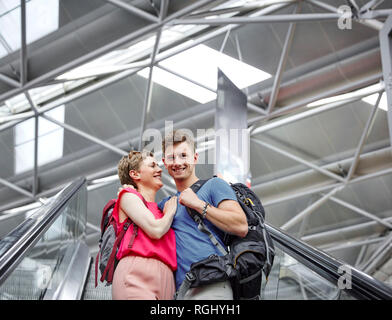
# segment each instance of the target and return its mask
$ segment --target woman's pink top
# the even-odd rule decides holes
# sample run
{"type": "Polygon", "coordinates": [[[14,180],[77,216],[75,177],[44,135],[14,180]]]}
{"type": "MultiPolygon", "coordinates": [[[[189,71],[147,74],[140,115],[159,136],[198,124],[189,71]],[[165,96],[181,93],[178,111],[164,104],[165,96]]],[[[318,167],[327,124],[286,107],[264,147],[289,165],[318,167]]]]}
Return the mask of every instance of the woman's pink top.
{"type": "MultiPolygon", "coordinates": [[[[155,258],[163,262],[169,266],[171,270],[175,271],[177,269],[176,248],[175,236],[174,231],[170,228],[166,234],[159,239],[152,239],[138,226],[137,235],[130,249],[128,245],[130,242],[133,232],[134,225],[132,224],[127,230],[121,243],[117,255],[117,259],[120,259],[125,256],[132,255],[155,258]]],[[[119,193],[113,212],[113,217],[116,221],[118,225],[118,232],[122,229],[127,219],[120,223],[119,220],[120,199],[124,193],[129,192],[137,195],[152,213],[156,219],[162,218],[164,214],[160,210],[155,202],[146,202],[140,193],[131,188],[125,188],[119,193]]]]}

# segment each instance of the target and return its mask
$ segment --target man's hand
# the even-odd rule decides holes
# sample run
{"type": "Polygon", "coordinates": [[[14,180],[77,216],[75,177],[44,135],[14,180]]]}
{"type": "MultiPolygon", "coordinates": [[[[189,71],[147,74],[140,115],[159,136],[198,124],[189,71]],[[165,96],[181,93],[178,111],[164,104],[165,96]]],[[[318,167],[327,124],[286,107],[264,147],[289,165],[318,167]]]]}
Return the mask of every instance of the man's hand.
{"type": "Polygon", "coordinates": [[[192,209],[194,209],[199,212],[199,211],[202,212],[205,202],[198,198],[198,197],[193,191],[191,188],[187,188],[182,192],[181,193],[179,197],[179,203],[183,205],[192,209]]]}
{"type": "Polygon", "coordinates": [[[130,188],[135,189],[133,185],[129,185],[126,184],[122,185],[122,186],[118,188],[117,197],[121,191],[126,188],[130,188]]]}

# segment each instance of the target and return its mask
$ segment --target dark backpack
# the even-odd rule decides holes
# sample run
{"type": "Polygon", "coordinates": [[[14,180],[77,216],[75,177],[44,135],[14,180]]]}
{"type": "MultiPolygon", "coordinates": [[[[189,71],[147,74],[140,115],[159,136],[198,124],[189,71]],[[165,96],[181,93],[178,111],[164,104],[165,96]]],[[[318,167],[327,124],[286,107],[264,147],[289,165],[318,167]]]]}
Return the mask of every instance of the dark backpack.
{"type": "MultiPolygon", "coordinates": [[[[192,264],[190,270],[187,274],[185,279],[183,288],[180,287],[178,294],[181,298],[189,287],[195,287],[219,281],[229,280],[232,286],[234,299],[260,299],[260,294],[262,277],[261,272],[263,271],[267,280],[272,266],[275,254],[274,244],[264,224],[265,218],[265,211],[259,199],[254,192],[245,185],[241,183],[230,184],[236,195],[238,201],[246,215],[248,226],[248,234],[243,238],[225,233],[222,240],[227,247],[225,251],[214,236],[204,223],[199,213],[194,210],[187,208],[189,214],[198,225],[199,229],[207,234],[211,240],[218,248],[223,256],[213,255],[201,261],[192,264]]],[[[190,187],[196,193],[207,180],[200,180],[190,187]]]]}
{"type": "Polygon", "coordinates": [[[101,236],[99,242],[99,249],[95,263],[95,288],[98,284],[97,277],[98,279],[98,266],[101,274],[100,282],[106,281],[106,286],[111,285],[113,280],[114,271],[119,261],[116,257],[119,247],[124,236],[131,224],[133,224],[133,234],[129,246],[131,247],[136,236],[138,227],[128,217],[121,231],[117,232],[118,227],[117,223],[112,214],[116,203],[116,199],[112,199],[104,206],[101,222],[101,236]]]}
{"type": "Polygon", "coordinates": [[[252,299],[256,298],[260,295],[261,285],[261,271],[263,271],[267,280],[273,264],[275,253],[274,245],[271,237],[265,226],[265,212],[260,200],[256,194],[252,190],[242,183],[230,184],[237,196],[238,201],[246,215],[248,226],[248,234],[243,238],[231,235],[226,233],[223,240],[225,244],[229,246],[234,268],[237,272],[235,281],[232,281],[233,291],[237,293],[238,298],[252,299]]]}

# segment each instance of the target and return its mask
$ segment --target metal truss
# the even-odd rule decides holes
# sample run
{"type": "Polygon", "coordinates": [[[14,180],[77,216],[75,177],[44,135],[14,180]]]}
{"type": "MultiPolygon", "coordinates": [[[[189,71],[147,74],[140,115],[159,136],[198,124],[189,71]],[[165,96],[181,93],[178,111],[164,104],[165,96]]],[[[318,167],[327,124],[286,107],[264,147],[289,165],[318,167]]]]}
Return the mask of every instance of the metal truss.
{"type": "MultiPolygon", "coordinates": [[[[307,14],[300,14],[301,1],[294,0],[278,1],[267,1],[263,4],[222,9],[214,9],[223,1],[199,0],[172,14],[167,15],[169,0],[162,0],[160,11],[157,16],[119,0],[104,0],[107,2],[143,19],[147,20],[149,24],[119,39],[34,79],[29,80],[28,69],[28,52],[26,42],[26,0],[21,0],[21,32],[20,71],[19,80],[0,73],[0,80],[12,88],[0,96],[0,102],[23,93],[31,105],[31,111],[10,116],[6,122],[0,126],[0,131],[8,129],[29,118],[35,118],[33,186],[31,192],[1,178],[0,183],[32,200],[39,201],[42,195],[49,195],[58,189],[42,191],[39,187],[38,156],[38,119],[41,117],[54,123],[119,155],[124,155],[128,153],[119,148],[69,125],[55,120],[44,113],[58,106],[72,101],[135,74],[146,67],[150,67],[145,96],[140,132],[138,138],[140,150],[142,146],[142,135],[148,122],[153,86],[153,71],[155,66],[211,91],[216,91],[160,65],[161,61],[213,38],[225,34],[222,51],[231,32],[245,25],[255,23],[286,23],[288,27],[282,50],[266,109],[248,101],[248,111],[258,113],[248,121],[251,132],[253,144],[289,158],[327,177],[331,181],[328,185],[311,190],[276,199],[273,204],[310,194],[319,194],[320,198],[280,227],[287,231],[297,223],[301,222],[327,201],[332,201],[370,219],[388,230],[392,229],[392,223],[382,219],[337,197],[337,193],[348,185],[371,178],[392,173],[392,168],[385,169],[363,176],[356,176],[356,171],[366,139],[370,133],[382,94],[386,90],[389,108],[388,115],[390,131],[392,128],[392,71],[390,34],[392,29],[392,10],[378,10],[377,6],[383,1],[370,1],[351,15],[355,22],[380,31],[380,44],[383,73],[369,76],[331,90],[327,90],[311,97],[278,108],[277,103],[279,91],[295,30],[296,23],[301,22],[337,21],[341,16],[337,8],[318,0],[305,0],[313,7],[327,12],[307,14]],[[300,157],[292,151],[283,149],[256,138],[257,135],[277,127],[336,108],[341,107],[373,93],[380,93],[364,128],[347,175],[340,175],[300,157]],[[109,75],[100,80],[48,103],[39,106],[35,105],[29,94],[30,89],[46,85],[62,74],[97,58],[115,49],[155,33],[155,44],[151,55],[141,65],[109,75]],[[200,35],[191,43],[184,43],[169,51],[165,46],[160,46],[160,40],[163,29],[171,25],[208,25],[208,30],[200,35]],[[348,92],[371,83],[376,83],[383,79],[386,85],[372,92],[310,109],[304,108],[309,103],[344,92],[348,92]],[[240,15],[227,18],[211,18],[211,16],[230,12],[239,11],[240,15]],[[292,14],[272,14],[279,10],[292,5],[292,14]],[[384,23],[377,18],[388,18],[384,23]]],[[[371,258],[381,262],[386,247],[390,245],[390,237],[380,238],[367,241],[358,241],[354,246],[366,246],[379,241],[383,243],[371,258]]],[[[369,260],[361,263],[364,270],[372,272],[375,268],[376,263],[369,260]]],[[[335,246],[331,251],[349,247],[350,244],[335,246]]],[[[357,259],[358,264],[363,260],[364,248],[357,259]]],[[[241,59],[241,48],[236,37],[237,50],[241,59]]],[[[167,186],[165,192],[174,192],[173,187],[167,186]]],[[[90,190],[106,184],[91,185],[90,190]]],[[[303,224],[301,228],[303,235],[306,224],[303,224]]],[[[261,185],[255,185],[256,191],[261,185]]]]}

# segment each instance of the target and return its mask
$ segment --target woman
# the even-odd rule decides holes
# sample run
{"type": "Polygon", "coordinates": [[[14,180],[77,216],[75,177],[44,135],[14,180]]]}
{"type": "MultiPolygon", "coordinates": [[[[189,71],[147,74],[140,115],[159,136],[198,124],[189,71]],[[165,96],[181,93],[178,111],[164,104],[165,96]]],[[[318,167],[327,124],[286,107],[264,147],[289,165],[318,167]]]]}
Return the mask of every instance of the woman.
{"type": "Polygon", "coordinates": [[[177,268],[175,238],[174,231],[170,228],[177,206],[176,196],[167,202],[162,213],[159,209],[155,201],[156,192],[163,186],[161,179],[162,170],[158,165],[152,153],[130,151],[129,156],[123,156],[118,165],[118,174],[122,185],[126,184],[131,185],[135,188],[125,188],[120,191],[112,216],[117,220],[120,231],[128,217],[137,227],[137,235],[134,237],[134,225],[129,227],[120,245],[117,255],[119,262],[114,273],[112,285],[112,299],[134,299],[153,300],[157,299],[164,300],[172,299],[175,292],[175,287],[173,273],[177,268]]]}

